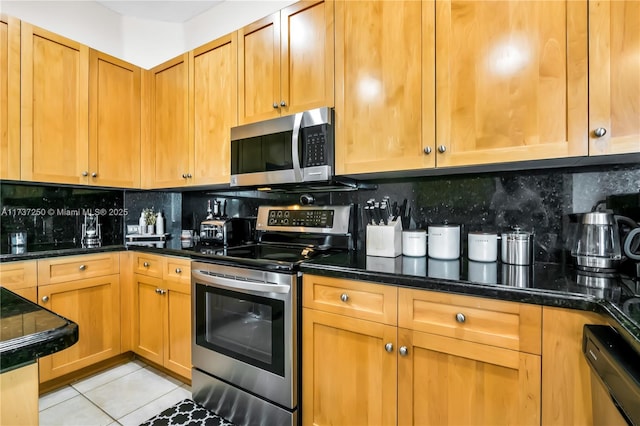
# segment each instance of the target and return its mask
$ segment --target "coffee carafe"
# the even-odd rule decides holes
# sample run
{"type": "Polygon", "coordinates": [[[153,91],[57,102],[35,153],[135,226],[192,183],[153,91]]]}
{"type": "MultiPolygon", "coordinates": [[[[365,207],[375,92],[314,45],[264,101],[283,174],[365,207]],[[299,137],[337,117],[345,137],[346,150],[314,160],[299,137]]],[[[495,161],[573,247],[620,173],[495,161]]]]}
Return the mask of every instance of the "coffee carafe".
{"type": "Polygon", "coordinates": [[[637,224],[631,219],[608,212],[598,212],[583,213],[578,226],[575,243],[571,251],[572,256],[576,257],[576,265],[578,269],[594,272],[615,272],[623,258],[622,254],[619,222],[623,222],[633,228],[638,228],[637,224]]]}

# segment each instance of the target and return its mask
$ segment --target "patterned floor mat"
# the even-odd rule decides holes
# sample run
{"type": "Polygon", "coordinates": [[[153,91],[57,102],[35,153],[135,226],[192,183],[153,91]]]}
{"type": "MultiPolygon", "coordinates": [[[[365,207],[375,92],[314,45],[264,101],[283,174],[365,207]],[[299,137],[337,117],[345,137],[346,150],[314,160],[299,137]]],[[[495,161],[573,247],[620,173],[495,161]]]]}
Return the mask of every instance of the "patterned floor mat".
{"type": "Polygon", "coordinates": [[[139,426],[234,426],[233,423],[229,422],[197,404],[193,400],[185,399],[143,423],[139,426]]]}

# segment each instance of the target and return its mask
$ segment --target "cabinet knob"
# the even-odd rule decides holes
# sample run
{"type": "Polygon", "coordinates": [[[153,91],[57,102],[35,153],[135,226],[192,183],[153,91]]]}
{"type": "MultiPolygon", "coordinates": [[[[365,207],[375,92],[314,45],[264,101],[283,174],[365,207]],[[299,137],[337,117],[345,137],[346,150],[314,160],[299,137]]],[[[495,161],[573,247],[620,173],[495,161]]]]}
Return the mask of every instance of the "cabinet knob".
{"type": "Polygon", "coordinates": [[[95,172],[94,172],[90,175],[94,178],[95,178],[99,175],[95,172]]]}
{"type": "Polygon", "coordinates": [[[88,175],[88,171],[83,171],[82,174],[83,177],[87,177],[88,175]]]}
{"type": "Polygon", "coordinates": [[[144,262],[143,265],[143,267],[147,268],[151,265],[147,262],[144,262]]]}
{"type": "Polygon", "coordinates": [[[607,132],[607,131],[605,128],[601,127],[597,128],[593,131],[593,132],[595,136],[599,138],[605,136],[607,132]]]}
{"type": "Polygon", "coordinates": [[[80,271],[84,271],[86,269],[86,265],[85,264],[81,264],[80,266],[79,264],[79,269],[80,271]]]}
{"type": "Polygon", "coordinates": [[[49,301],[49,296],[43,296],[42,299],[43,302],[45,303],[49,301]]]}
{"type": "Polygon", "coordinates": [[[283,99],[280,104],[280,106],[285,107],[288,105],[286,103],[283,99]]]}
{"type": "Polygon", "coordinates": [[[276,109],[279,107],[278,103],[276,102],[273,103],[273,108],[276,109]]]}
{"type": "Polygon", "coordinates": [[[385,350],[390,353],[393,351],[393,344],[391,343],[387,343],[385,346],[385,350]]]}
{"type": "Polygon", "coordinates": [[[187,178],[187,174],[185,173],[183,173],[182,176],[182,178],[186,179],[187,178]]]}
{"type": "Polygon", "coordinates": [[[464,323],[466,320],[466,318],[464,314],[462,313],[457,313],[456,316],[456,321],[460,323],[464,323]]]}
{"type": "Polygon", "coordinates": [[[445,153],[446,151],[446,146],[442,145],[441,144],[438,148],[438,152],[441,153],[445,153]]]}
{"type": "Polygon", "coordinates": [[[428,146],[423,149],[424,154],[429,155],[432,151],[431,147],[428,147],[428,146]]]}
{"type": "Polygon", "coordinates": [[[187,178],[192,178],[193,177],[191,173],[187,173],[186,177],[187,175],[187,178]]]}
{"type": "Polygon", "coordinates": [[[405,346],[401,346],[399,349],[399,353],[401,356],[405,356],[408,355],[408,348],[405,346]]]}
{"type": "Polygon", "coordinates": [[[166,292],[166,290],[162,289],[156,289],[156,293],[161,294],[159,295],[164,295],[166,292]]]}
{"type": "Polygon", "coordinates": [[[340,298],[342,302],[347,302],[349,300],[349,296],[345,293],[341,294],[340,298]]]}
{"type": "Polygon", "coordinates": [[[179,274],[182,272],[181,268],[176,268],[175,271],[178,275],[179,274]]]}

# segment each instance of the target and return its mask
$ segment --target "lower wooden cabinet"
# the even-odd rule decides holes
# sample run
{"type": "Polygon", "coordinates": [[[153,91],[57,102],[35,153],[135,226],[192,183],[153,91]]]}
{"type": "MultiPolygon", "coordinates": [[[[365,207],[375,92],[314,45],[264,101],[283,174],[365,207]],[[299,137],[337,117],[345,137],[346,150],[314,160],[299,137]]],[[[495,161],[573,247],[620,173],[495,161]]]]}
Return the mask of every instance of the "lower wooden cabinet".
{"type": "Polygon", "coordinates": [[[4,287],[21,296],[37,304],[37,261],[33,260],[30,261],[0,263],[0,286],[4,287]]]}
{"type": "Polygon", "coordinates": [[[191,379],[191,301],[190,264],[188,259],[167,258],[163,258],[163,279],[141,274],[134,274],[133,319],[133,349],[135,353],[188,379],[191,379]]]}
{"type": "Polygon", "coordinates": [[[79,339],[77,343],[64,350],[39,359],[41,383],[102,361],[120,354],[120,290],[119,275],[116,274],[54,284],[39,286],[38,291],[39,304],[44,307],[77,323],[79,328],[79,339]]]}
{"type": "Polygon", "coordinates": [[[605,319],[600,315],[593,312],[549,307],[543,307],[543,325],[542,356],[543,360],[542,377],[542,424],[546,426],[579,425],[593,425],[592,386],[591,381],[595,379],[585,358],[582,351],[583,325],[588,324],[606,324],[605,319]]]}
{"type": "Polygon", "coordinates": [[[303,280],[303,425],[435,425],[498,424],[539,425],[541,408],[541,368],[540,341],[541,307],[472,297],[385,286],[394,291],[382,296],[378,284],[304,275],[303,280]],[[378,315],[379,320],[358,319],[358,312],[390,312],[386,304],[397,303],[397,318],[378,315]]]}
{"type": "Polygon", "coordinates": [[[397,358],[395,348],[396,330],[395,326],[304,308],[303,313],[303,391],[302,413],[304,425],[394,425],[396,420],[397,370],[396,366],[397,358]],[[390,351],[384,350],[387,344],[391,344],[390,351]]]}
{"type": "Polygon", "coordinates": [[[541,361],[539,356],[487,345],[400,328],[397,333],[400,352],[398,359],[398,425],[508,425],[539,425],[540,421],[541,361]]]}

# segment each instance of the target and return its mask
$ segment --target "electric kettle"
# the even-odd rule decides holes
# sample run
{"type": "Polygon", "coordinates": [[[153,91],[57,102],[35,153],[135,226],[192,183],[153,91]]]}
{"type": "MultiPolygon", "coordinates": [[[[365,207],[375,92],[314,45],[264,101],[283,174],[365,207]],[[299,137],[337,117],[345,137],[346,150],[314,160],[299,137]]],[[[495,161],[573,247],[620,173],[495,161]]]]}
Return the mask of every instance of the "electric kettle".
{"type": "MultiPolygon", "coordinates": [[[[576,265],[578,269],[594,272],[614,272],[623,258],[622,254],[619,221],[633,228],[638,228],[638,224],[626,217],[615,215],[609,212],[591,212],[584,213],[578,227],[576,241],[570,253],[576,258],[576,265]]],[[[635,235],[635,229],[630,233],[635,235]]]]}

